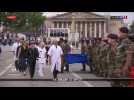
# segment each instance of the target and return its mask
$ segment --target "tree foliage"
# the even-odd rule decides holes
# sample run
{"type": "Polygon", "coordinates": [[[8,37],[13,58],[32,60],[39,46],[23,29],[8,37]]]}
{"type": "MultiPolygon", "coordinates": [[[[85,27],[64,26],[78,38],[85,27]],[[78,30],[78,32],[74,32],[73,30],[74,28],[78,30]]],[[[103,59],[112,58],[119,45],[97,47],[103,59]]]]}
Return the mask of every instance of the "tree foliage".
{"type": "Polygon", "coordinates": [[[44,18],[43,13],[39,12],[0,12],[0,22],[3,22],[4,25],[8,27],[10,27],[10,31],[21,32],[36,32],[39,27],[44,23],[45,17],[44,18]],[[15,20],[10,20],[6,18],[8,16],[16,16],[17,19],[15,20]]]}
{"type": "Polygon", "coordinates": [[[130,33],[134,33],[134,20],[130,26],[130,33]]]}

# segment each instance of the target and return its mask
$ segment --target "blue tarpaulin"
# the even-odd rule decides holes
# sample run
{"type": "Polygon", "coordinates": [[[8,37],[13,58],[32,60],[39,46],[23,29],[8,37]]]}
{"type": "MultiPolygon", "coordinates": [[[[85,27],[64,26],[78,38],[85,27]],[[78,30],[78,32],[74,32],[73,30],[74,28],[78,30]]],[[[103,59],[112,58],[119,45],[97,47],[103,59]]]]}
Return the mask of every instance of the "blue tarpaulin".
{"type": "Polygon", "coordinates": [[[68,64],[79,63],[85,63],[86,64],[90,62],[88,62],[89,60],[89,56],[85,54],[66,54],[65,56],[65,60],[68,64]]]}

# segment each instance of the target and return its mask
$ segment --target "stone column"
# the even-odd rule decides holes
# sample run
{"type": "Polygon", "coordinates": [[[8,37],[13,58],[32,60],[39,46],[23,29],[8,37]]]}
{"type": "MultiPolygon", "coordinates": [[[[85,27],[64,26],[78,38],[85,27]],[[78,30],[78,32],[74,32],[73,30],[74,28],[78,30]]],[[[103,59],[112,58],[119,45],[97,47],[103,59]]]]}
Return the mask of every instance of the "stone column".
{"type": "Polygon", "coordinates": [[[66,28],[68,28],[68,22],[66,22],[66,28]]]}
{"type": "Polygon", "coordinates": [[[82,21],[80,24],[80,30],[81,34],[80,32],[81,36],[83,36],[82,24],[82,21]]]}
{"type": "Polygon", "coordinates": [[[60,23],[58,21],[57,23],[57,28],[61,27],[60,26],[60,23]]]}
{"type": "Polygon", "coordinates": [[[61,28],[65,27],[64,26],[64,22],[61,22],[61,28]]]}
{"type": "Polygon", "coordinates": [[[92,37],[92,22],[89,23],[90,27],[90,37],[92,37]]]}
{"type": "Polygon", "coordinates": [[[96,30],[96,22],[94,22],[94,37],[97,37],[96,30]]]}
{"type": "Polygon", "coordinates": [[[99,37],[102,37],[101,25],[101,21],[99,24],[99,37]]]}
{"type": "Polygon", "coordinates": [[[87,22],[85,22],[85,37],[87,37],[87,22]]]}
{"type": "Polygon", "coordinates": [[[78,29],[76,28],[78,28],[78,24],[76,23],[75,27],[76,25],[75,30],[75,32],[78,33],[78,29]]]}
{"type": "Polygon", "coordinates": [[[106,22],[104,22],[104,37],[106,34],[106,22]]]}

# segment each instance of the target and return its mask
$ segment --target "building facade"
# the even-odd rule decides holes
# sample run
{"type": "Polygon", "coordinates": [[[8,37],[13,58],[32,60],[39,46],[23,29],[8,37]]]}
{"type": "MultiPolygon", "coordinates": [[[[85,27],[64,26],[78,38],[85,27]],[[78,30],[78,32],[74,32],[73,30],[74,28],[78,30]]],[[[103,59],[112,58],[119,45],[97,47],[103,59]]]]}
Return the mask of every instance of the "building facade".
{"type": "Polygon", "coordinates": [[[90,12],[69,12],[62,14],[54,16],[54,17],[47,18],[45,22],[46,32],[47,34],[47,29],[50,28],[69,28],[70,30],[69,36],[73,36],[70,34],[77,35],[74,33],[79,33],[79,38],[86,37],[101,37],[101,38],[105,36],[109,33],[113,33],[117,34],[118,32],[119,27],[123,26],[123,20],[119,19],[108,19],[107,17],[90,12]]]}

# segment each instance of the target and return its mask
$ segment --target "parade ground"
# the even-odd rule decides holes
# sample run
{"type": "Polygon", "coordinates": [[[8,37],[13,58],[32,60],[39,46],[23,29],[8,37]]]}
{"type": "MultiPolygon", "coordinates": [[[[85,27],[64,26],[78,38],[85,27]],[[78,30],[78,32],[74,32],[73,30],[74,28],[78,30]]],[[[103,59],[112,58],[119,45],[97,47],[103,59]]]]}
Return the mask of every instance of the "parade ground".
{"type": "MultiPolygon", "coordinates": [[[[37,73],[37,66],[36,69],[35,75],[33,79],[34,80],[30,80],[30,77],[28,71],[27,74],[25,76],[21,73],[15,70],[13,55],[13,53],[11,51],[11,46],[1,46],[3,51],[1,55],[0,56],[0,87],[110,87],[110,82],[108,81],[84,81],[81,79],[98,79],[102,77],[98,77],[93,74],[90,73],[90,70],[88,66],[86,67],[87,71],[85,72],[81,72],[82,66],[81,64],[70,64],[70,72],[68,72],[60,73],[58,76],[58,81],[53,81],[52,78],[53,77],[51,71],[51,69],[49,65],[46,66],[44,72],[45,73],[44,77],[39,77],[37,73]]],[[[79,53],[80,50],[78,49],[74,49],[73,52],[75,53],[79,53]]]]}

